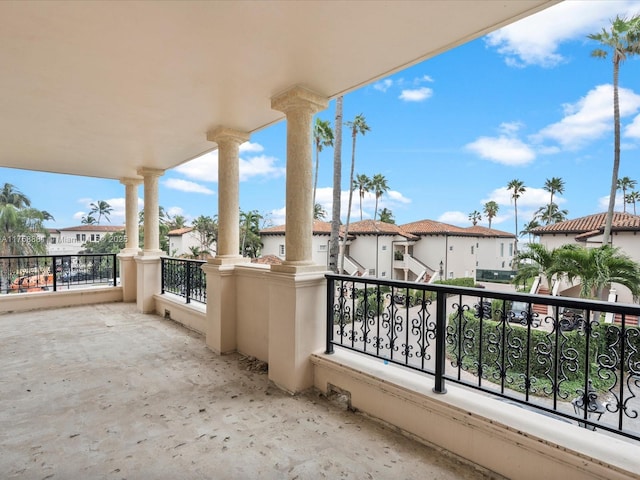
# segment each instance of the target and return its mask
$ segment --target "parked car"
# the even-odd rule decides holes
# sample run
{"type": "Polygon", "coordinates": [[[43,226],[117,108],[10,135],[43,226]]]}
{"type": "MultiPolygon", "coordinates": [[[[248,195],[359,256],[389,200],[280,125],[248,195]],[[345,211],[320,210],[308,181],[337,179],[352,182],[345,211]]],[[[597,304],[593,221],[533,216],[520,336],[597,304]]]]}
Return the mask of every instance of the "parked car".
{"type": "Polygon", "coordinates": [[[79,271],[73,272],[64,272],[61,276],[61,281],[68,283],[80,282],[81,281],[91,280],[95,277],[89,272],[79,271]]]}
{"type": "Polygon", "coordinates": [[[571,331],[579,328],[583,328],[585,320],[584,310],[578,309],[568,308],[564,308],[560,316],[559,325],[561,331],[571,331]]]}

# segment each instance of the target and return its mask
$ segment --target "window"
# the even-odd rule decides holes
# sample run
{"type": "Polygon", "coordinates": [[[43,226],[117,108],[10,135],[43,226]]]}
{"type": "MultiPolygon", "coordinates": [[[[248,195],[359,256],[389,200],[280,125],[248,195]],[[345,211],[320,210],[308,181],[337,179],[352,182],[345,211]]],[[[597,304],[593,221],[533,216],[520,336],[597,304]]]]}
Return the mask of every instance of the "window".
{"type": "Polygon", "coordinates": [[[101,239],[101,235],[99,234],[97,234],[95,235],[96,241],[99,241],[101,239]]]}
{"type": "Polygon", "coordinates": [[[453,246],[449,246],[449,251],[453,251],[453,246]]]}
{"type": "Polygon", "coordinates": [[[473,256],[474,252],[474,246],[471,246],[471,253],[473,256]]]}
{"type": "Polygon", "coordinates": [[[52,237],[51,239],[50,237],[50,243],[52,244],[56,244],[56,238],[52,237]]]}
{"type": "Polygon", "coordinates": [[[326,244],[323,244],[319,245],[319,251],[324,252],[328,251],[327,250],[327,246],[326,244]]]}
{"type": "Polygon", "coordinates": [[[477,260],[476,262],[476,267],[480,266],[479,265],[479,263],[477,260]]]}
{"type": "Polygon", "coordinates": [[[81,238],[80,234],[76,234],[76,241],[80,241],[81,239],[81,238]]]}
{"type": "Polygon", "coordinates": [[[81,239],[82,241],[86,241],[86,234],[81,234],[81,239]]]}
{"type": "Polygon", "coordinates": [[[284,244],[280,244],[279,247],[279,254],[280,256],[284,256],[285,254],[285,246],[284,244]]]}
{"type": "Polygon", "coordinates": [[[375,276],[376,274],[376,270],[374,269],[369,269],[369,275],[375,276]]]}
{"type": "Polygon", "coordinates": [[[381,277],[386,277],[386,271],[382,271],[384,272],[381,272],[381,277]]]}
{"type": "Polygon", "coordinates": [[[502,268],[506,267],[505,266],[505,262],[503,260],[502,264],[502,268]]]}
{"type": "Polygon", "coordinates": [[[387,250],[387,246],[385,245],[383,245],[381,249],[383,250],[381,251],[385,251],[387,250]]]}
{"type": "Polygon", "coordinates": [[[91,242],[94,242],[96,240],[96,236],[95,234],[91,234],[90,237],[91,242]]]}
{"type": "Polygon", "coordinates": [[[503,257],[504,257],[504,243],[501,243],[500,246],[500,256],[503,257]]]}
{"type": "Polygon", "coordinates": [[[514,246],[511,242],[509,245],[509,256],[513,256],[513,248],[514,246]]]}

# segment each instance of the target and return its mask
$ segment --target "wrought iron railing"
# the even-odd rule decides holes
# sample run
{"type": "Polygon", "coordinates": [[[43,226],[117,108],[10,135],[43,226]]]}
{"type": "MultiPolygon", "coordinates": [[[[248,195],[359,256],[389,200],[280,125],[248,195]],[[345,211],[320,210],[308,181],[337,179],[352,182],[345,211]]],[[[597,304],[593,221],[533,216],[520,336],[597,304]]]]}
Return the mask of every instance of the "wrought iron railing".
{"type": "Polygon", "coordinates": [[[5,294],[43,292],[41,291],[57,291],[97,285],[116,285],[118,281],[116,254],[77,254],[71,255],[6,256],[0,258],[0,293],[5,294]]]}
{"type": "Polygon", "coordinates": [[[170,293],[185,298],[186,303],[190,303],[193,300],[201,303],[206,304],[206,275],[200,267],[207,262],[203,261],[164,257],[161,258],[162,281],[162,293],[170,293]]]}
{"type": "Polygon", "coordinates": [[[333,353],[335,345],[434,376],[434,392],[446,394],[445,382],[452,382],[486,392],[509,402],[554,416],[562,420],[640,441],[640,306],[540,295],[508,293],[483,289],[328,275],[326,353],[333,353]]]}

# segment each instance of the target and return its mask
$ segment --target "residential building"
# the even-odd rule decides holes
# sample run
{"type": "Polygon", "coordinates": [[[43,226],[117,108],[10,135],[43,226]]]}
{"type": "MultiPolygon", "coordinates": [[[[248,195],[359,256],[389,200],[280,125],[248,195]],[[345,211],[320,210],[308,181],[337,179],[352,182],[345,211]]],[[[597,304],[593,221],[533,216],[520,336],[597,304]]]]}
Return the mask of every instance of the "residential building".
{"type": "Polygon", "coordinates": [[[87,242],[97,242],[104,238],[105,234],[122,234],[124,237],[125,226],[107,225],[79,225],[81,226],[68,227],[60,229],[49,229],[49,239],[47,247],[47,252],[52,255],[75,255],[81,252],[87,242]]]}
{"type": "MultiPolygon", "coordinates": [[[[567,244],[578,244],[590,248],[601,247],[606,217],[606,213],[598,213],[574,219],[538,227],[532,230],[532,234],[538,238],[539,243],[545,246],[549,250],[557,248],[567,244]]],[[[618,248],[633,260],[640,263],[640,216],[621,212],[614,212],[610,239],[611,245],[618,248]]],[[[572,284],[565,280],[558,283],[554,290],[558,295],[577,296],[579,289],[579,284],[572,284]]],[[[613,284],[619,302],[633,303],[633,297],[627,288],[618,284],[613,284]]]]}
{"type": "Polygon", "coordinates": [[[205,258],[215,256],[216,248],[216,243],[215,241],[208,245],[203,242],[202,237],[193,227],[183,227],[183,228],[172,230],[168,232],[169,246],[169,250],[170,256],[174,256],[178,257],[185,256],[192,256],[196,252],[200,252],[200,257],[205,258]]]}
{"type": "MultiPolygon", "coordinates": [[[[331,223],[318,220],[314,220],[312,225],[313,231],[311,250],[313,262],[318,265],[327,266],[329,258],[328,254],[331,229],[331,223]]],[[[260,232],[260,237],[263,244],[262,251],[262,257],[272,255],[285,260],[286,255],[286,246],[285,237],[286,225],[280,225],[262,229],[260,232]]]]}

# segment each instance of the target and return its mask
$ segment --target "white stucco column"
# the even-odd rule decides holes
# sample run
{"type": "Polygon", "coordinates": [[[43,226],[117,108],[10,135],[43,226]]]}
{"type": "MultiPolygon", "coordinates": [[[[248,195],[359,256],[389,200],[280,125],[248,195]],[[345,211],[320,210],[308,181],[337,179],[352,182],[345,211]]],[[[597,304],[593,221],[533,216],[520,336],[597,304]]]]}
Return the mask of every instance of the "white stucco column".
{"type": "Polygon", "coordinates": [[[120,180],[121,184],[125,185],[125,230],[126,240],[125,247],[121,253],[139,253],[139,234],[138,203],[138,186],[142,181],[136,178],[124,178],[120,180]]]}
{"type": "Polygon", "coordinates": [[[129,302],[136,301],[137,291],[137,269],[134,257],[139,254],[138,213],[138,186],[142,180],[135,178],[124,178],[119,181],[125,186],[125,233],[126,239],[125,248],[120,251],[118,257],[120,261],[120,281],[123,291],[123,302],[129,302]]]}
{"type": "Polygon", "coordinates": [[[314,266],[312,257],[313,195],[312,168],[312,116],[319,111],[327,108],[328,103],[327,99],[300,86],[296,86],[272,98],[271,107],[286,114],[287,120],[286,196],[285,261],[278,271],[299,271],[301,267],[314,266]]]}
{"type": "Polygon", "coordinates": [[[217,353],[223,354],[235,351],[237,347],[237,315],[236,302],[240,295],[236,288],[235,265],[250,262],[249,258],[243,258],[239,253],[240,236],[239,215],[239,146],[249,140],[249,134],[228,128],[219,127],[207,133],[207,139],[218,144],[218,232],[216,257],[209,259],[207,264],[202,266],[207,278],[206,341],[207,346],[217,353]]]}
{"type": "Polygon", "coordinates": [[[150,255],[154,257],[163,253],[160,249],[159,236],[159,195],[158,191],[159,177],[164,174],[164,170],[144,167],[139,169],[137,173],[144,177],[144,248],[142,254],[146,256],[150,255]]]}
{"type": "Polygon", "coordinates": [[[249,140],[249,134],[231,129],[220,127],[207,133],[207,140],[217,143],[218,147],[218,232],[216,257],[210,259],[210,263],[219,264],[237,263],[242,257],[239,253],[240,234],[239,219],[239,146],[249,140]]]}
{"type": "Polygon", "coordinates": [[[154,295],[161,293],[161,261],[160,257],[164,252],[160,250],[159,237],[159,208],[158,179],[165,171],[158,169],[144,167],[139,169],[137,173],[144,177],[144,249],[135,259],[137,266],[137,287],[136,300],[138,310],[144,313],[150,313],[155,312],[155,304],[154,295]]]}

